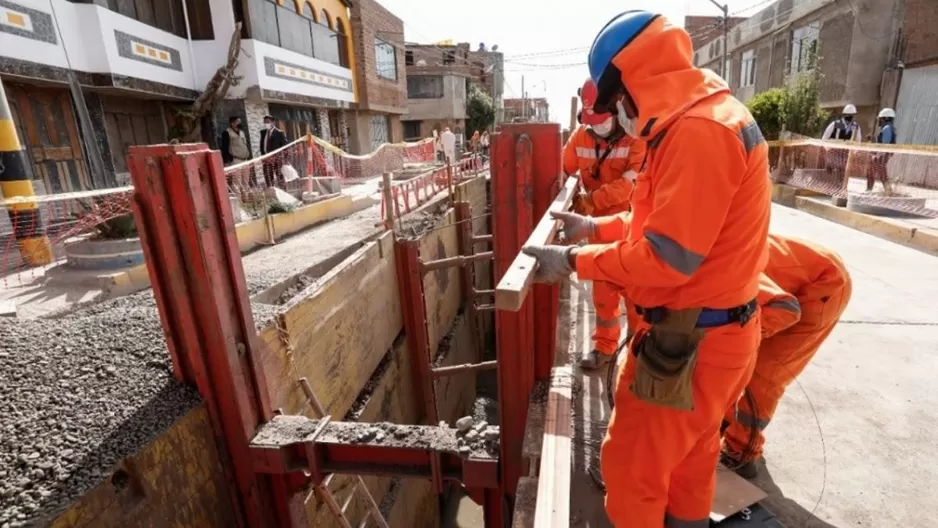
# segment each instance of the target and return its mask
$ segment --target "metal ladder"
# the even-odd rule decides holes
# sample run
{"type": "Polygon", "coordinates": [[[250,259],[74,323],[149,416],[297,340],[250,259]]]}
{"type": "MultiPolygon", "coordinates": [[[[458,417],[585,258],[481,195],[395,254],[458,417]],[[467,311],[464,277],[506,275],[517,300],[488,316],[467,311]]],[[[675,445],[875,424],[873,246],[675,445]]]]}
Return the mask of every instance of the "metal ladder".
{"type": "MultiPolygon", "coordinates": [[[[327,476],[321,484],[315,486],[315,490],[319,496],[326,504],[343,528],[352,528],[352,524],[347,516],[346,512],[358,490],[365,494],[369,507],[362,521],[358,524],[358,528],[366,528],[369,519],[373,519],[379,528],[390,528],[382,515],[378,505],[360,476],[355,476],[352,488],[340,507],[328,486],[336,475],[332,473],[327,476]]],[[[321,419],[326,417],[325,410],[313,391],[306,377],[300,377],[299,383],[311,407],[321,419]]]]}

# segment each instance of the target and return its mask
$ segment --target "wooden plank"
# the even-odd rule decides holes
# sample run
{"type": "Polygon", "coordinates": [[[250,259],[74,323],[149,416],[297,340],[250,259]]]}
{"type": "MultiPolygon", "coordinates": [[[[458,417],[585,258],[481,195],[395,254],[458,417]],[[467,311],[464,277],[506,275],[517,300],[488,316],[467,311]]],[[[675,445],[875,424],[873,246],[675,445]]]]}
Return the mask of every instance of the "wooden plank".
{"type": "Polygon", "coordinates": [[[535,528],[534,517],[535,505],[538,489],[538,478],[534,477],[520,477],[516,493],[512,524],[512,528],[535,528]]]}
{"type": "MultiPolygon", "coordinates": [[[[399,339],[390,352],[386,369],[379,377],[363,409],[350,418],[362,422],[386,422],[404,424],[417,424],[421,409],[416,405],[411,377],[410,356],[405,339],[399,339]]],[[[308,512],[311,520],[310,526],[325,528],[340,526],[325,504],[316,498],[307,503],[308,512]]],[[[366,476],[361,478],[376,501],[380,502],[389,489],[392,481],[391,477],[366,476]]],[[[353,526],[364,516],[367,509],[367,500],[361,490],[356,492],[347,512],[353,526]]],[[[336,475],[330,486],[337,500],[341,505],[351,490],[353,477],[342,475],[336,475]]],[[[407,526],[420,526],[410,522],[407,526]]]]}
{"type": "Polygon", "coordinates": [[[188,412],[156,438],[122,461],[113,470],[113,474],[101,476],[101,483],[70,504],[67,510],[53,520],[40,520],[35,524],[57,528],[76,528],[134,526],[181,526],[196,528],[205,528],[236,525],[228,488],[211,425],[204,405],[200,405],[188,412]],[[119,481],[124,483],[121,487],[115,486],[119,481]]]}
{"type": "MultiPolygon", "coordinates": [[[[452,425],[458,419],[471,413],[473,403],[475,399],[476,373],[462,373],[435,379],[434,384],[439,419],[443,420],[452,425]]],[[[474,338],[471,333],[471,328],[465,315],[457,318],[451,330],[444,341],[447,348],[445,355],[439,363],[433,366],[450,366],[471,363],[475,357],[474,338]]]]}
{"type": "Polygon", "coordinates": [[[437,496],[429,480],[417,479],[405,479],[393,505],[388,520],[389,527],[430,527],[441,526],[440,519],[440,514],[437,496]]]}
{"type": "MultiPolygon", "coordinates": [[[[518,311],[521,307],[532,284],[536,269],[536,259],[523,253],[519,253],[499,282],[496,288],[495,301],[496,308],[511,311],[518,311]]],[[[526,242],[526,245],[546,245],[552,243],[560,223],[551,217],[549,213],[565,211],[570,208],[577,184],[576,178],[570,177],[567,181],[535,228],[526,242]]]]}
{"type": "Polygon", "coordinates": [[[568,527],[570,520],[571,444],[572,431],[571,422],[572,412],[571,405],[573,378],[572,366],[554,367],[548,399],[545,426],[538,479],[551,485],[538,486],[534,526],[540,527],[568,527]]]}
{"type": "Polygon", "coordinates": [[[344,263],[323,276],[316,289],[291,300],[261,334],[260,339],[264,350],[263,359],[273,408],[281,408],[287,413],[308,412],[304,395],[297,383],[298,378],[306,376],[328,412],[334,416],[344,416],[401,330],[402,320],[397,284],[391,233],[386,233],[378,241],[367,244],[344,263]]]}
{"type": "MultiPolygon", "coordinates": [[[[423,276],[424,296],[427,315],[427,332],[431,358],[435,358],[440,341],[450,329],[461,305],[460,285],[460,268],[456,266],[430,271],[423,276]]],[[[437,226],[447,225],[429,232],[419,240],[419,256],[422,261],[436,260],[458,255],[458,234],[454,212],[450,209],[437,226]]]]}

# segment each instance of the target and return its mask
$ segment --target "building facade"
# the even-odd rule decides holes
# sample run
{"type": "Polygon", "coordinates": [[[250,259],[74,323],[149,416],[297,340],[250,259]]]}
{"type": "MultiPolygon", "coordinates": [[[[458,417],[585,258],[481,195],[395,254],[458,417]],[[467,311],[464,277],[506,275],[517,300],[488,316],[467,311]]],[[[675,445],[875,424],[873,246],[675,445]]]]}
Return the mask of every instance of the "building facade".
{"type": "Polygon", "coordinates": [[[504,122],[549,122],[549,105],[546,98],[510,98],[504,100],[504,122]]]}
{"type": "Polygon", "coordinates": [[[426,45],[407,43],[405,53],[408,113],[402,117],[403,123],[403,132],[405,139],[414,139],[431,135],[435,131],[440,132],[447,127],[461,139],[465,132],[466,104],[471,78],[471,64],[469,60],[469,45],[464,43],[455,45],[426,45]]]}
{"type": "MultiPolygon", "coordinates": [[[[805,72],[818,68],[821,74],[820,89],[821,106],[836,114],[845,105],[852,102],[858,109],[858,121],[864,130],[873,131],[877,113],[884,103],[881,92],[886,73],[894,62],[895,37],[899,32],[898,14],[903,2],[896,0],[779,0],[729,31],[728,55],[730,64],[726,78],[737,97],[745,102],[758,93],[773,87],[780,87],[805,72]]],[[[723,60],[723,39],[722,35],[695,49],[694,64],[720,72],[723,60]]]]}
{"type": "Polygon", "coordinates": [[[404,141],[401,117],[407,112],[407,80],[404,59],[403,21],[373,0],[356,0],[350,9],[353,35],[358,101],[350,115],[349,122],[350,136],[349,151],[355,154],[362,154],[372,151],[383,143],[404,141]]]}
{"type": "Polygon", "coordinates": [[[902,7],[901,28],[897,42],[896,64],[888,72],[883,88],[885,102],[897,111],[896,125],[899,143],[923,145],[938,145],[938,5],[929,0],[905,0],[902,7]]]}
{"type": "Polygon", "coordinates": [[[174,136],[179,114],[199,96],[218,68],[224,64],[236,22],[241,22],[242,52],[236,74],[242,78],[210,119],[202,121],[202,138],[213,145],[232,115],[241,116],[250,132],[250,148],[256,155],[263,115],[273,114],[293,139],[309,130],[343,147],[347,140],[345,112],[356,100],[348,6],[340,0],[57,0],[44,1],[0,0],[0,69],[20,137],[45,192],[65,192],[125,184],[129,181],[125,159],[129,145],[162,143],[174,136]]]}

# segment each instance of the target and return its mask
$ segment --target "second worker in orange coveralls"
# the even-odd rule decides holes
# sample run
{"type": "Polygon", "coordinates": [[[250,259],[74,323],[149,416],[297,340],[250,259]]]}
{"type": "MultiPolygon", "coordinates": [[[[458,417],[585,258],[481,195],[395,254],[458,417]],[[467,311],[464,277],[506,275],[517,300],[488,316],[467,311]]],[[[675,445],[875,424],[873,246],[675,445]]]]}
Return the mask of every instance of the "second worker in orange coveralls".
{"type": "MultiPolygon", "coordinates": [[[[582,125],[574,131],[563,150],[563,169],[567,176],[579,172],[583,192],[575,203],[575,210],[580,214],[599,217],[628,212],[630,195],[645,155],[644,143],[626,134],[613,114],[609,112],[599,113],[592,111],[598,89],[592,79],[588,79],[580,90],[581,110],[578,117],[582,125]]],[[[611,362],[618,347],[621,332],[620,323],[620,288],[603,281],[594,281],[592,287],[593,300],[596,313],[596,324],[593,336],[594,349],[581,359],[580,366],[585,369],[595,370],[611,362]]],[[[588,241],[595,244],[598,240],[593,237],[588,241]]]]}
{"type": "Polygon", "coordinates": [[[636,181],[628,229],[621,215],[595,220],[594,232],[603,240],[609,232],[627,233],[627,240],[602,245],[525,247],[524,251],[538,259],[537,281],[563,281],[574,269],[580,279],[611,282],[622,287],[643,318],[629,345],[631,354],[618,376],[615,404],[601,452],[601,472],[607,488],[606,513],[614,525],[632,528],[707,527],[715,489],[722,420],[749,382],[761,336],[756,300],[760,275],[765,266],[770,204],[767,144],[747,108],[733,97],[726,83],[714,73],[692,66],[692,42],[686,31],[647,11],[626,11],[607,23],[593,42],[588,62],[599,92],[594,110],[616,111],[627,133],[645,141],[649,152],[645,171],[636,181]]]}
{"type": "Polygon", "coordinates": [[[756,461],[762,456],[765,440],[763,431],[770,421],[786,388],[805,368],[838,322],[851,296],[852,286],[850,276],[840,257],[831,250],[802,240],[769,234],[769,256],[758,298],[762,311],[762,340],[753,375],[735,413],[730,413],[724,437],[723,462],[745,478],[755,478],[757,471],[756,461]]]}

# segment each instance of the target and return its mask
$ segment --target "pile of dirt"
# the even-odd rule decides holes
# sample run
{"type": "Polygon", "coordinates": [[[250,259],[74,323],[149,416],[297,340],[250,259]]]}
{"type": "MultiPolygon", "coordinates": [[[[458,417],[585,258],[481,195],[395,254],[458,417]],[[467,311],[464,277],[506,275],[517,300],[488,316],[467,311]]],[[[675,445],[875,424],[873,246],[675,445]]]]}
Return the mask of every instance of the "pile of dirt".
{"type": "Polygon", "coordinates": [[[200,402],[196,391],[175,381],[152,294],[148,291],[83,308],[52,320],[0,320],[0,370],[4,377],[0,393],[0,526],[33,526],[49,522],[71,502],[105,478],[123,458],[134,454],[200,402]]]}

